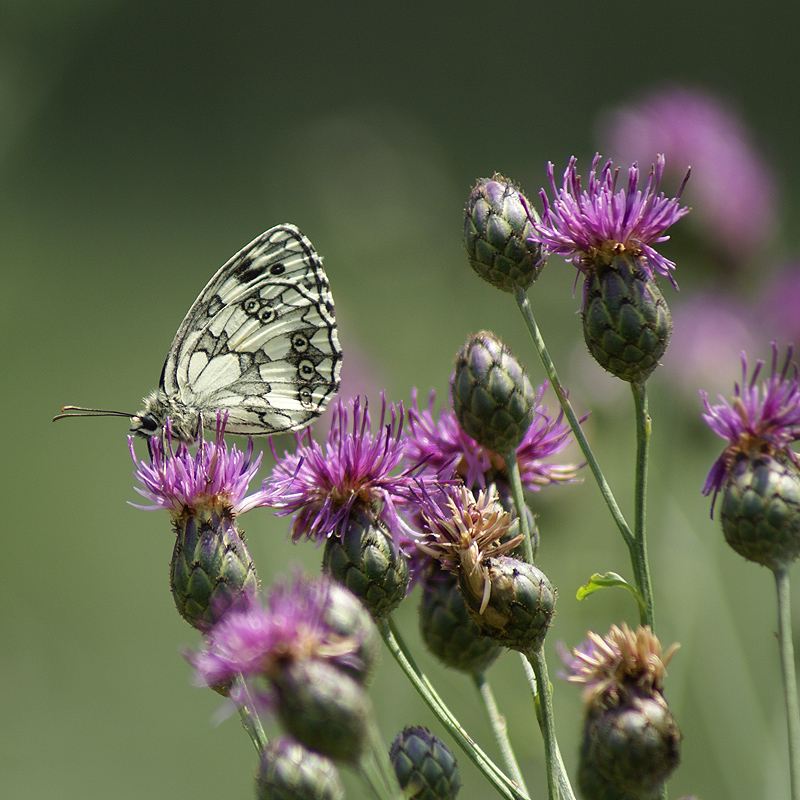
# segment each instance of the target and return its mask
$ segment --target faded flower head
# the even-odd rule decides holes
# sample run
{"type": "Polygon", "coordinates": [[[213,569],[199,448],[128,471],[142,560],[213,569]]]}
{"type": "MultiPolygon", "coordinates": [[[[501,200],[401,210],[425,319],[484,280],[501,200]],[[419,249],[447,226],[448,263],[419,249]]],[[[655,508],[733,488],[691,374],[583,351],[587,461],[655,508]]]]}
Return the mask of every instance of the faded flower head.
{"type": "Polygon", "coordinates": [[[609,159],[597,176],[596,170],[601,158],[597,153],[593,159],[587,188],[583,190],[576,166],[577,159],[572,156],[564,173],[561,189],[556,185],[553,164],[549,162],[547,169],[553,200],[549,200],[544,189],[540,192],[544,208],[541,222],[532,221],[534,240],[540,242],[547,251],[570,259],[580,271],[589,272],[596,263],[609,264],[615,256],[626,254],[641,261],[643,268],[651,279],[654,272],[669,278],[676,286],[672,272],[676,266],[651,246],[668,240],[666,230],[688,212],[689,208],[679,204],[680,194],[689,176],[688,172],[676,196],[670,199],[658,190],[665,167],[664,155],[658,155],[643,189],[638,189],[639,171],[636,162],[629,168],[627,185],[617,189],[619,171],[609,159]]]}
{"type": "Polygon", "coordinates": [[[731,402],[720,396],[720,404],[710,405],[706,392],[700,391],[706,411],[701,417],[717,435],[729,443],[712,467],[703,489],[704,496],[714,493],[714,501],[723,485],[738,454],[781,456],[797,466],[798,458],[790,444],[800,437],[800,387],[798,367],[792,360],[792,347],[788,348],[783,366],[778,368],[778,347],[773,343],[772,369],[769,376],[758,381],[765,362],[758,360],[748,381],[746,355],[742,353],[742,382],[735,384],[733,397],[731,402]]]}
{"type": "Polygon", "coordinates": [[[443,568],[460,573],[468,582],[485,588],[485,576],[480,562],[488,555],[500,556],[514,549],[522,540],[522,534],[501,543],[501,539],[508,531],[512,522],[511,516],[499,504],[497,496],[495,492],[480,491],[476,497],[468,488],[462,486],[448,486],[435,495],[423,494],[418,499],[420,515],[424,521],[422,538],[416,541],[417,550],[438,561],[443,568]]]}
{"type": "Polygon", "coordinates": [[[292,454],[287,453],[277,463],[272,474],[264,483],[265,503],[277,509],[278,515],[295,514],[290,532],[295,542],[303,536],[321,541],[343,531],[351,515],[359,509],[381,520],[394,536],[406,527],[398,512],[398,505],[408,498],[414,482],[434,480],[418,475],[413,468],[402,469],[405,447],[402,406],[387,405],[383,395],[378,432],[373,435],[367,402],[357,398],[351,402],[352,429],[347,408],[338,400],[330,430],[324,445],[316,443],[309,432],[297,435],[297,451],[292,454]]]}
{"type": "Polygon", "coordinates": [[[588,639],[568,653],[562,648],[561,656],[566,668],[564,676],[568,682],[585,685],[584,700],[588,708],[607,704],[617,705],[632,688],[642,696],[662,691],[666,667],[679,648],[679,644],[672,644],[663,655],[660,642],[648,626],[640,626],[634,631],[625,622],[620,626],[612,625],[607,635],[603,637],[593,632],[588,632],[588,639]]]}
{"type": "MultiPolygon", "coordinates": [[[[776,230],[778,197],[776,177],[756,148],[752,136],[737,110],[712,93],[682,86],[666,86],[649,93],[636,102],[613,109],[601,120],[601,137],[608,149],[626,159],[646,158],[652,152],[662,152],[673,164],[691,164],[693,177],[688,196],[696,201],[697,223],[704,223],[705,234],[736,261],[742,261],[768,242],[776,230]]],[[[675,186],[682,176],[674,174],[675,186]]]]}
{"type": "Polygon", "coordinates": [[[265,496],[262,490],[247,496],[249,483],[257,472],[261,462],[261,452],[253,459],[253,443],[250,439],[244,453],[235,446],[228,448],[223,438],[224,419],[219,412],[215,439],[209,442],[201,438],[194,454],[181,442],[175,450],[168,421],[165,437],[155,436],[150,438],[151,461],[138,461],[134,451],[134,437],[128,436],[131,456],[136,466],[134,474],[142,486],[134,490],[153,504],[135,506],[147,510],[166,509],[175,517],[181,515],[187,509],[215,512],[219,514],[236,515],[265,504],[265,496]]]}
{"type": "MultiPolygon", "coordinates": [[[[484,489],[499,480],[507,484],[509,480],[504,460],[478,443],[461,428],[452,409],[448,407],[441,412],[438,421],[434,420],[433,408],[435,393],[431,391],[427,408],[419,409],[415,390],[412,394],[412,405],[408,412],[410,433],[408,438],[406,459],[411,463],[423,462],[432,469],[445,470],[454,464],[457,472],[468,488],[484,489]]],[[[540,402],[549,383],[545,382],[540,386],[535,399],[533,420],[516,452],[522,484],[527,489],[537,491],[541,486],[577,480],[577,466],[573,464],[557,464],[546,459],[565,448],[572,441],[569,425],[563,422],[563,411],[556,417],[548,416],[548,409],[540,402]]]]}
{"type": "MultiPolygon", "coordinates": [[[[345,671],[364,670],[370,666],[362,662],[362,648],[367,632],[354,627],[352,635],[346,635],[330,616],[330,606],[337,604],[337,593],[345,590],[327,578],[299,578],[292,584],[277,584],[263,602],[252,600],[246,607],[229,611],[207,636],[203,651],[188,656],[200,684],[213,686],[232,681],[240,674],[246,679],[263,678],[270,680],[288,663],[315,660],[331,661],[345,671]]],[[[258,698],[267,708],[272,703],[269,693],[262,691],[258,698]]],[[[234,688],[231,698],[241,702],[234,688]]]]}

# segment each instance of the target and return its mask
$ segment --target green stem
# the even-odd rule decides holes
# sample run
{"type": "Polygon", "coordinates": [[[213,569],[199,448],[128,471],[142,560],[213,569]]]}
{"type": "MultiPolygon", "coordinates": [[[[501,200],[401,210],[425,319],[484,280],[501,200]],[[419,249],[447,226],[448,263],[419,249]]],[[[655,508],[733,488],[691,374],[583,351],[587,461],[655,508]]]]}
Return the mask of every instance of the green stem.
{"type": "Polygon", "coordinates": [[[263,752],[266,747],[268,742],[258,715],[253,712],[254,704],[242,675],[238,674],[235,680],[240,693],[246,700],[242,703],[237,703],[237,708],[243,727],[250,737],[253,744],[259,756],[263,752]]]}
{"type": "Polygon", "coordinates": [[[390,653],[430,709],[460,747],[505,800],[529,800],[526,794],[498,768],[469,736],[438,695],[433,687],[414,661],[391,617],[378,623],[379,630],[390,653]]]}
{"type": "Polygon", "coordinates": [[[505,765],[511,777],[525,794],[529,794],[509,739],[505,720],[499,712],[493,693],[484,673],[473,673],[472,677],[486,710],[493,731],[505,765]]]}
{"type": "Polygon", "coordinates": [[[534,652],[525,655],[533,670],[536,683],[540,714],[539,721],[545,744],[545,753],[549,800],[557,800],[561,797],[566,798],[574,798],[570,790],[568,794],[563,793],[564,778],[563,765],[555,733],[554,717],[548,672],[542,647],[534,652]]]}
{"type": "Polygon", "coordinates": [[[506,468],[510,478],[513,498],[519,521],[520,533],[524,536],[523,543],[526,559],[530,564],[534,564],[534,549],[523,492],[516,452],[512,452],[509,456],[504,457],[506,468]]]}
{"type": "Polygon", "coordinates": [[[405,796],[399,786],[389,756],[389,752],[373,718],[370,724],[370,739],[371,747],[362,757],[358,765],[358,771],[362,778],[379,800],[405,800],[405,796]]]}
{"type": "MultiPolygon", "coordinates": [[[[575,796],[561,755],[557,740],[554,736],[555,741],[556,779],[557,779],[561,800],[575,800],[575,796]]],[[[524,654],[520,653],[521,658],[524,670],[532,691],[534,702],[537,706],[536,716],[543,734],[544,734],[543,723],[543,718],[540,712],[541,706],[541,701],[537,702],[538,691],[537,686],[538,682],[530,661],[524,654]]],[[[550,686],[548,681],[548,695],[550,686]]]]}
{"type": "Polygon", "coordinates": [[[635,525],[634,546],[631,550],[631,557],[638,590],[644,601],[644,609],[640,609],[640,621],[642,625],[649,625],[654,632],[654,611],[646,539],[646,496],[649,443],[652,425],[648,410],[648,404],[645,383],[631,383],[634,398],[636,426],[635,506],[635,525]]]}
{"type": "Polygon", "coordinates": [[[594,476],[603,497],[620,532],[629,548],[634,547],[634,537],[620,509],[583,432],[577,417],[568,399],[567,393],[558,377],[536,323],[525,290],[517,286],[515,290],[515,297],[534,344],[537,350],[549,381],[559,401],[576,440],[594,476]]]}
{"type": "Polygon", "coordinates": [[[774,570],[776,583],[778,606],[778,633],[787,717],[791,796],[792,800],[800,800],[800,705],[798,701],[798,693],[792,635],[790,599],[790,586],[787,568],[774,570]]]}

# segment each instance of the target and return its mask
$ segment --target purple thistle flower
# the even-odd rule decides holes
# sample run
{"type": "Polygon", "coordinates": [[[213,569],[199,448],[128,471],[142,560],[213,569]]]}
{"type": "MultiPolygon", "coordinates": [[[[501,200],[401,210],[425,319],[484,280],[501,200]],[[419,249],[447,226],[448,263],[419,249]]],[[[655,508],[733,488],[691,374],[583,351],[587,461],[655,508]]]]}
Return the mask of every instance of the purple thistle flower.
{"type": "Polygon", "coordinates": [[[332,424],[326,442],[321,445],[311,439],[310,433],[297,435],[298,450],[293,454],[286,453],[277,463],[272,474],[263,484],[265,503],[276,509],[279,516],[295,514],[290,533],[295,542],[302,537],[319,540],[335,535],[346,526],[348,518],[359,508],[384,522],[393,536],[408,528],[398,513],[398,507],[409,499],[411,490],[418,482],[433,483],[435,477],[419,475],[419,469],[402,467],[406,447],[403,435],[403,407],[386,403],[383,394],[379,431],[373,436],[367,401],[362,405],[359,397],[352,401],[352,430],[349,430],[349,414],[343,403],[337,400],[332,424]]]}
{"type": "MultiPolygon", "coordinates": [[[[363,634],[344,635],[333,627],[326,615],[337,601],[335,592],[344,590],[329,579],[322,577],[312,579],[299,576],[293,585],[278,583],[263,602],[251,600],[245,608],[233,609],[223,616],[206,637],[204,650],[186,656],[194,669],[198,684],[212,686],[223,685],[241,675],[253,690],[258,704],[268,709],[272,702],[271,691],[264,688],[264,680],[268,681],[289,662],[313,659],[329,660],[346,671],[366,669],[359,651],[363,643],[363,634]]],[[[238,703],[245,702],[246,694],[235,687],[231,691],[231,699],[238,703]]]]}
{"type": "Polygon", "coordinates": [[[752,136],[737,110],[712,93],[682,86],[666,86],[655,90],[634,103],[613,109],[601,121],[601,135],[609,150],[631,160],[661,151],[672,163],[692,164],[693,176],[689,194],[696,201],[697,215],[695,222],[702,223],[707,236],[738,263],[770,242],[776,230],[778,194],[776,177],[754,144],[752,136]]]}
{"type": "Polygon", "coordinates": [[[128,436],[131,456],[136,466],[134,475],[144,488],[134,487],[137,493],[151,501],[152,505],[131,505],[144,510],[167,509],[174,515],[180,515],[186,508],[225,511],[233,516],[264,504],[263,490],[246,496],[249,483],[257,472],[261,462],[261,452],[253,460],[253,443],[251,438],[244,453],[234,445],[229,450],[223,438],[224,420],[219,414],[215,441],[206,441],[201,438],[194,454],[181,442],[175,450],[168,422],[165,437],[150,438],[151,461],[137,461],[134,449],[134,437],[128,436]]]}
{"type": "Polygon", "coordinates": [[[624,252],[634,257],[641,257],[643,267],[652,279],[654,270],[668,278],[677,287],[672,272],[676,265],[658,253],[651,245],[668,240],[665,231],[688,212],[690,208],[679,205],[679,197],[689,176],[688,172],[675,198],[668,198],[658,190],[665,166],[664,155],[658,155],[644,189],[638,189],[639,171],[636,162],[629,168],[627,186],[617,190],[619,167],[615,169],[611,160],[607,161],[598,178],[596,171],[600,158],[599,152],[592,161],[588,189],[582,190],[575,157],[571,157],[563,176],[562,189],[556,186],[553,163],[548,163],[547,171],[553,196],[551,204],[543,188],[540,192],[544,208],[541,222],[530,220],[534,231],[531,237],[553,253],[569,258],[579,270],[586,272],[598,261],[610,262],[614,255],[624,252]]]}
{"type": "Polygon", "coordinates": [[[742,353],[742,383],[735,383],[732,403],[720,396],[721,404],[711,405],[706,392],[700,391],[706,411],[701,417],[714,432],[729,443],[712,467],[703,489],[703,494],[707,496],[713,491],[712,514],[717,495],[723,486],[731,466],[739,453],[765,453],[772,456],[780,454],[797,465],[799,460],[790,443],[800,438],[800,375],[797,364],[791,360],[793,351],[789,346],[783,367],[778,370],[778,347],[773,341],[772,369],[769,377],[757,381],[765,361],[758,360],[748,381],[746,355],[742,353]]]}
{"type": "MultiPolygon", "coordinates": [[[[423,463],[431,469],[443,471],[454,467],[469,488],[485,488],[499,479],[508,484],[505,462],[495,454],[483,447],[463,431],[452,408],[442,409],[438,422],[434,420],[433,407],[435,392],[430,393],[427,409],[420,410],[415,389],[412,393],[412,406],[408,412],[410,433],[408,438],[406,458],[412,464],[423,463]]],[[[578,466],[571,464],[557,464],[545,461],[547,457],[559,452],[571,442],[570,426],[563,422],[563,411],[555,418],[551,418],[541,400],[548,385],[547,381],[540,386],[535,399],[533,420],[517,450],[517,458],[523,487],[536,492],[543,485],[575,481],[578,466]]]]}

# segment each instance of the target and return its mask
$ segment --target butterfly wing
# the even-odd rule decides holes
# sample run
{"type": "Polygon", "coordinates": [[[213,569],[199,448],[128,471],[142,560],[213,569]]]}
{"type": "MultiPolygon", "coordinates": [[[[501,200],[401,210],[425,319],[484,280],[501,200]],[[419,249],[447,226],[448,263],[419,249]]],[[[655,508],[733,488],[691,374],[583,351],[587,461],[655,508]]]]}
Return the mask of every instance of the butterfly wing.
{"type": "Polygon", "coordinates": [[[212,278],[184,318],[167,356],[161,378],[161,388],[170,397],[200,412],[204,425],[214,427],[217,411],[228,412],[227,432],[255,435],[302,429],[321,413],[338,390],[342,352],[338,341],[333,302],[323,264],[308,239],[293,225],[283,224],[266,231],[229,260],[212,278]]]}

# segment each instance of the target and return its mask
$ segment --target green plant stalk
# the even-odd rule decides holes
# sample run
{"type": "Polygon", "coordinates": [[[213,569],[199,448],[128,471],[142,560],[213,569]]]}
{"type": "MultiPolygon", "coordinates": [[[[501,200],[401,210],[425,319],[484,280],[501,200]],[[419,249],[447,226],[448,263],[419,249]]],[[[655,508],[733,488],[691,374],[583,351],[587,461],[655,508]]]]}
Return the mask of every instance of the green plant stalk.
{"type": "MultiPolygon", "coordinates": [[[[554,717],[548,672],[543,648],[539,647],[536,651],[524,654],[532,668],[535,677],[540,714],[539,720],[545,745],[545,757],[549,800],[558,800],[562,795],[561,788],[564,782],[565,776],[555,732],[554,717]]],[[[562,797],[572,797],[570,793],[562,797]]]]}
{"type": "Polygon", "coordinates": [[[263,752],[266,747],[268,742],[259,718],[252,710],[254,705],[242,675],[238,674],[235,681],[245,698],[245,702],[241,704],[237,703],[237,710],[241,719],[242,725],[249,736],[259,756],[263,752]]]}
{"type": "Polygon", "coordinates": [[[792,633],[790,599],[790,588],[788,568],[774,570],[776,584],[778,607],[778,634],[787,719],[791,796],[792,800],[800,800],[800,704],[798,700],[798,694],[792,633]]]}
{"type": "Polygon", "coordinates": [[[389,751],[384,742],[374,718],[370,722],[369,736],[371,747],[362,757],[358,765],[358,771],[362,778],[379,800],[405,800],[405,796],[399,786],[389,756],[389,751]]]}
{"type": "Polygon", "coordinates": [[[404,673],[433,713],[459,746],[505,800],[529,800],[527,794],[502,772],[469,736],[449,709],[441,699],[427,678],[415,663],[391,617],[378,623],[378,628],[389,651],[404,673]]]}
{"type": "MultiPolygon", "coordinates": [[[[556,774],[561,800],[575,800],[574,792],[570,783],[557,740],[555,740],[556,760],[556,774]]],[[[536,712],[537,721],[542,729],[541,701],[537,702],[537,682],[535,674],[530,661],[524,654],[520,653],[521,659],[525,673],[532,690],[536,712]]]]}
{"type": "Polygon", "coordinates": [[[638,590],[644,602],[644,609],[640,609],[640,621],[642,625],[649,625],[654,632],[654,616],[653,601],[646,541],[646,497],[649,444],[652,425],[648,410],[646,387],[644,382],[631,384],[634,399],[636,426],[635,507],[634,548],[630,551],[638,590]]]}
{"type": "Polygon", "coordinates": [[[530,565],[534,563],[533,543],[526,509],[516,452],[512,453],[504,457],[506,468],[510,478],[514,503],[518,516],[520,533],[524,536],[523,542],[526,559],[530,565]]]}
{"type": "Polygon", "coordinates": [[[629,549],[634,548],[634,537],[620,509],[583,432],[577,417],[568,399],[567,394],[560,381],[534,318],[526,292],[523,288],[515,286],[515,298],[536,348],[551,386],[555,392],[576,440],[584,456],[615,522],[629,549]]]}
{"type": "Polygon", "coordinates": [[[472,678],[486,710],[488,718],[507,770],[511,777],[525,794],[529,794],[507,733],[507,727],[504,719],[499,711],[490,685],[484,673],[473,673],[472,678]]]}

